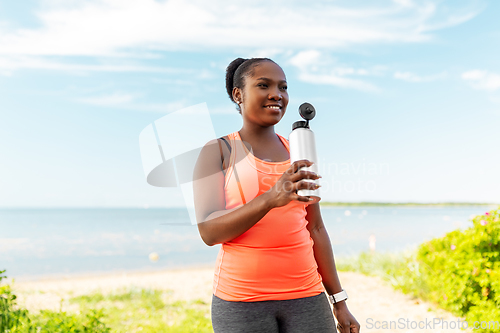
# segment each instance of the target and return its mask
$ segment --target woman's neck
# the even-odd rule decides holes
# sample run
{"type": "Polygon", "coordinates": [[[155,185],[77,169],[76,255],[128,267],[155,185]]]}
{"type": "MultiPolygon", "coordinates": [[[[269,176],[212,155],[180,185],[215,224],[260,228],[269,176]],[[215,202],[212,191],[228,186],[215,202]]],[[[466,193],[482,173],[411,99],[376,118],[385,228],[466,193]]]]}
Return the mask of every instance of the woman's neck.
{"type": "Polygon", "coordinates": [[[282,162],[289,159],[289,153],[287,149],[281,141],[281,140],[274,131],[274,126],[268,127],[259,127],[261,128],[243,126],[239,133],[242,143],[246,145],[249,151],[253,150],[253,155],[259,158],[259,159],[271,162],[282,162]]]}
{"type": "Polygon", "coordinates": [[[277,136],[274,130],[274,126],[267,127],[247,126],[244,125],[239,132],[241,137],[243,141],[259,143],[260,142],[271,142],[277,138],[277,136]]]}

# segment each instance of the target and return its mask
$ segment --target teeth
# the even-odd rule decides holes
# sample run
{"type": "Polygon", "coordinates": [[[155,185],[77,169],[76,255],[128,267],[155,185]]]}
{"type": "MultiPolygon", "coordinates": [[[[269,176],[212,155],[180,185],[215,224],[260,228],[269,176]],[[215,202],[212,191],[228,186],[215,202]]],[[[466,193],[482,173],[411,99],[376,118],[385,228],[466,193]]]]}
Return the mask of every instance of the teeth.
{"type": "Polygon", "coordinates": [[[282,108],[278,106],[267,106],[268,108],[277,109],[275,110],[279,110],[282,108]]]}

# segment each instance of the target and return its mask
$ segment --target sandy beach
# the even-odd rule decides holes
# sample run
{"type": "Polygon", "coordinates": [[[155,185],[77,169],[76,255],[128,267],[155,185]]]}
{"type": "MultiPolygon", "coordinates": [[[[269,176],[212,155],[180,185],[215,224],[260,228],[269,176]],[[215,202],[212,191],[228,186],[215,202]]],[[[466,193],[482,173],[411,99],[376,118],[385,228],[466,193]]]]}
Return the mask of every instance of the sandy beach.
{"type": "MultiPolygon", "coordinates": [[[[98,290],[104,294],[131,287],[170,290],[173,298],[186,301],[200,299],[210,305],[212,292],[213,267],[204,267],[188,268],[149,272],[134,272],[52,278],[46,278],[30,281],[14,281],[13,288],[19,298],[18,303],[32,311],[43,309],[70,311],[78,311],[78,306],[67,301],[70,297],[87,294],[98,290]]],[[[431,304],[415,299],[396,291],[381,279],[351,272],[338,272],[344,289],[349,293],[348,306],[361,325],[361,330],[365,332],[441,332],[464,332],[457,328],[453,329],[459,319],[444,311],[438,309],[431,304]],[[392,328],[383,328],[384,322],[390,326],[392,321],[392,328]]]]}

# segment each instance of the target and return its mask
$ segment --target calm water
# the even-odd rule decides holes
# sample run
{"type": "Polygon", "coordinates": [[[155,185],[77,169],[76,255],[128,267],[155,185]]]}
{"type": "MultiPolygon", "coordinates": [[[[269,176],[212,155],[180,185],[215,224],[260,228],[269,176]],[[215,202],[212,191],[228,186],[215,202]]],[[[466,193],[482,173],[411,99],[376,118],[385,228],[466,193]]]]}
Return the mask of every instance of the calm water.
{"type": "MultiPolygon", "coordinates": [[[[45,209],[31,210],[0,210],[0,270],[7,269],[7,276],[21,279],[41,275],[58,275],[112,271],[149,270],[214,263],[220,246],[207,247],[199,237],[197,226],[190,225],[186,209],[45,209]],[[158,262],[151,262],[148,255],[153,252],[159,253],[158,262]]],[[[410,208],[346,207],[322,208],[322,215],[333,245],[336,256],[354,254],[370,249],[368,243],[370,235],[375,235],[377,251],[397,251],[409,248],[429,239],[442,236],[449,231],[470,226],[470,217],[484,212],[495,207],[471,206],[447,208],[410,208]]]]}

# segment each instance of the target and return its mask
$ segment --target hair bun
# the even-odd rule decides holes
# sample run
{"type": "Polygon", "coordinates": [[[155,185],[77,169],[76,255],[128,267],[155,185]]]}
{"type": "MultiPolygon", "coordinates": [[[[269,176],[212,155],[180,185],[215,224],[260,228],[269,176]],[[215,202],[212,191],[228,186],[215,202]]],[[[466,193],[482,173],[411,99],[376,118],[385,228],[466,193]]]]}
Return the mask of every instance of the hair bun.
{"type": "Polygon", "coordinates": [[[235,102],[233,98],[232,93],[234,86],[234,75],[237,69],[241,64],[247,60],[247,59],[242,58],[238,58],[234,60],[227,66],[226,71],[226,89],[230,99],[234,102],[235,102]]]}

